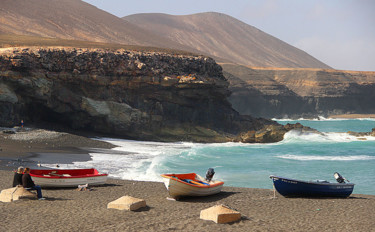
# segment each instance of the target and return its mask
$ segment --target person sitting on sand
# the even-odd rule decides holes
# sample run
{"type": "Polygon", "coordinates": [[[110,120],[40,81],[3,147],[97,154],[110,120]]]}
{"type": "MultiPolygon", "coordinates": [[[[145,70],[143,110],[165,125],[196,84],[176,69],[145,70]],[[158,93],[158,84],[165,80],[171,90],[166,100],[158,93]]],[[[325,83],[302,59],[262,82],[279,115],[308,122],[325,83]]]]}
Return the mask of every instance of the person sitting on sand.
{"type": "Polygon", "coordinates": [[[22,179],[24,168],[21,166],[17,168],[19,169],[15,172],[13,182],[13,187],[15,187],[19,185],[22,185],[22,179]]]}
{"type": "Polygon", "coordinates": [[[40,186],[34,184],[30,175],[30,168],[26,167],[24,170],[24,173],[22,177],[22,184],[25,189],[37,190],[37,196],[39,200],[43,200],[46,199],[42,197],[42,193],[41,188],[40,186]]]}

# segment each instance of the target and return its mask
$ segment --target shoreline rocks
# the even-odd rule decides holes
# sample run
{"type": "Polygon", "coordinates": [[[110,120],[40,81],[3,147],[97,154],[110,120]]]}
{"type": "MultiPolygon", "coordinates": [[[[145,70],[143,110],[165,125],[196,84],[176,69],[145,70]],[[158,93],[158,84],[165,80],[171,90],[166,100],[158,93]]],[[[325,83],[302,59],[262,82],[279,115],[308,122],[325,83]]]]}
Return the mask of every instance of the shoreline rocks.
{"type": "Polygon", "coordinates": [[[375,136],[375,128],[373,128],[371,132],[358,132],[348,131],[347,133],[350,135],[358,137],[371,136],[375,136]]]}

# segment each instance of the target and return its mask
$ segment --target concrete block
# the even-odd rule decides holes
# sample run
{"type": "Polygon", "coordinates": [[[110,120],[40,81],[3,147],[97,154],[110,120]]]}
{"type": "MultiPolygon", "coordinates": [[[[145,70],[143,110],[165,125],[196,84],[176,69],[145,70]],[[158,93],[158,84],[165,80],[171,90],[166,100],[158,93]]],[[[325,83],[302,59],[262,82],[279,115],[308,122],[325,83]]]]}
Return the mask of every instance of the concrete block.
{"type": "Polygon", "coordinates": [[[207,209],[202,210],[200,214],[200,218],[204,220],[211,220],[218,224],[234,222],[240,220],[242,215],[238,212],[229,208],[229,207],[222,205],[216,205],[218,206],[214,206],[207,209]]]}
{"type": "Polygon", "coordinates": [[[14,194],[12,193],[16,190],[16,186],[15,188],[5,189],[1,191],[0,196],[0,201],[3,202],[12,202],[13,200],[12,194],[14,194]]]}
{"type": "Polygon", "coordinates": [[[37,195],[25,189],[21,186],[18,186],[16,187],[2,190],[0,194],[0,201],[5,202],[10,202],[21,199],[26,198],[32,199],[37,198],[37,195]]]}
{"type": "Polygon", "coordinates": [[[108,202],[107,208],[112,208],[122,210],[127,210],[134,211],[140,208],[145,207],[146,207],[146,201],[142,199],[135,198],[130,196],[124,196],[122,197],[109,203],[108,202]]]}

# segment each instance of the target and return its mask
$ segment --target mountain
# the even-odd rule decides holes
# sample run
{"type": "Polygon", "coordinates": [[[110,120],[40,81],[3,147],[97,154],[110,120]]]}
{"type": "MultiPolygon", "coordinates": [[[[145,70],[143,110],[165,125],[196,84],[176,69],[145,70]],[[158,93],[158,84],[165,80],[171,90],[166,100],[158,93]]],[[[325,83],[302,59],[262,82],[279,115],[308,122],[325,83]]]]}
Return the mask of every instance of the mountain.
{"type": "Polygon", "coordinates": [[[290,45],[252,26],[246,24],[230,16],[219,13],[210,12],[190,15],[178,16],[163,14],[138,14],[122,17],[125,21],[130,22],[142,28],[160,36],[195,49],[207,54],[235,63],[260,67],[277,67],[312,68],[331,68],[305,52],[290,45]]]}
{"type": "Polygon", "coordinates": [[[204,13],[182,16],[177,16],[162,14],[138,14],[120,18],[97,8],[85,2],[78,0],[2,0],[0,7],[0,34],[11,34],[75,40],[147,46],[181,50],[210,56],[219,61],[230,62],[253,66],[268,67],[296,67],[319,68],[330,68],[328,66],[302,51],[270,35],[227,15],[219,13],[204,13]]]}
{"type": "Polygon", "coordinates": [[[46,1],[42,0],[2,0],[0,7],[0,34],[12,34],[38,36],[55,38],[92,41],[97,42],[105,42],[132,45],[152,46],[166,48],[182,49],[186,50],[184,46],[154,34],[95,7],[89,4],[79,0],[50,0],[46,1]]]}
{"type": "MultiPolygon", "coordinates": [[[[232,93],[227,100],[242,115],[248,114],[257,117],[312,117],[320,115],[351,113],[375,113],[373,102],[375,98],[375,72],[362,72],[330,70],[328,66],[302,51],[270,35],[227,15],[216,13],[203,13],[191,15],[177,16],[162,14],[138,14],[125,17],[121,19],[80,0],[2,0],[0,6],[0,47],[35,46],[49,46],[81,48],[123,49],[144,52],[165,53],[171,56],[201,54],[210,56],[220,63],[224,76],[228,81],[229,89],[232,93]]],[[[155,68],[161,72],[168,68],[167,63],[155,68]]],[[[189,69],[184,70],[183,76],[196,74],[189,69]]],[[[175,62],[191,62],[190,58],[180,60],[176,57],[175,62]]],[[[143,78],[149,78],[155,70],[150,70],[143,78]]],[[[194,95],[201,94],[202,89],[193,89],[194,95]]],[[[167,77],[181,75],[170,72],[167,77]]],[[[152,109],[157,108],[159,103],[148,107],[152,109]]],[[[29,67],[26,59],[21,65],[29,67]]],[[[191,93],[182,91],[178,96],[191,93]]],[[[141,71],[134,69],[134,75],[141,71]]],[[[140,105],[141,100],[133,105],[140,105]]],[[[19,66],[10,69],[18,70],[19,66]]],[[[0,83],[5,79],[0,77],[0,83]]],[[[21,74],[27,76],[26,72],[21,74]]]]}

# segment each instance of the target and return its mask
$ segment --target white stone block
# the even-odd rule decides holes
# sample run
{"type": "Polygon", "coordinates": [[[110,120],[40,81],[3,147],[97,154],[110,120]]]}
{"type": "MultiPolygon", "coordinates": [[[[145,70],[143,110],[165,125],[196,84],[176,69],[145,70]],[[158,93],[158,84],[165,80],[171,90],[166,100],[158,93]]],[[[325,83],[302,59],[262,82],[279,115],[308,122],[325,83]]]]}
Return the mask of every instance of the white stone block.
{"type": "Polygon", "coordinates": [[[202,210],[200,214],[200,218],[204,220],[211,220],[215,222],[220,224],[224,223],[228,223],[237,221],[241,219],[241,214],[238,212],[229,208],[229,207],[222,205],[216,205],[218,206],[214,206],[207,209],[202,210]]]}
{"type": "Polygon", "coordinates": [[[112,208],[122,210],[127,210],[134,211],[140,208],[145,207],[146,207],[146,201],[142,199],[135,198],[130,196],[124,196],[122,197],[109,203],[108,202],[107,208],[112,208]]]}
{"type": "Polygon", "coordinates": [[[0,194],[0,201],[5,202],[10,202],[24,198],[29,198],[34,199],[32,198],[37,198],[36,194],[29,191],[25,189],[21,186],[18,186],[16,187],[2,190],[0,194]]]}

